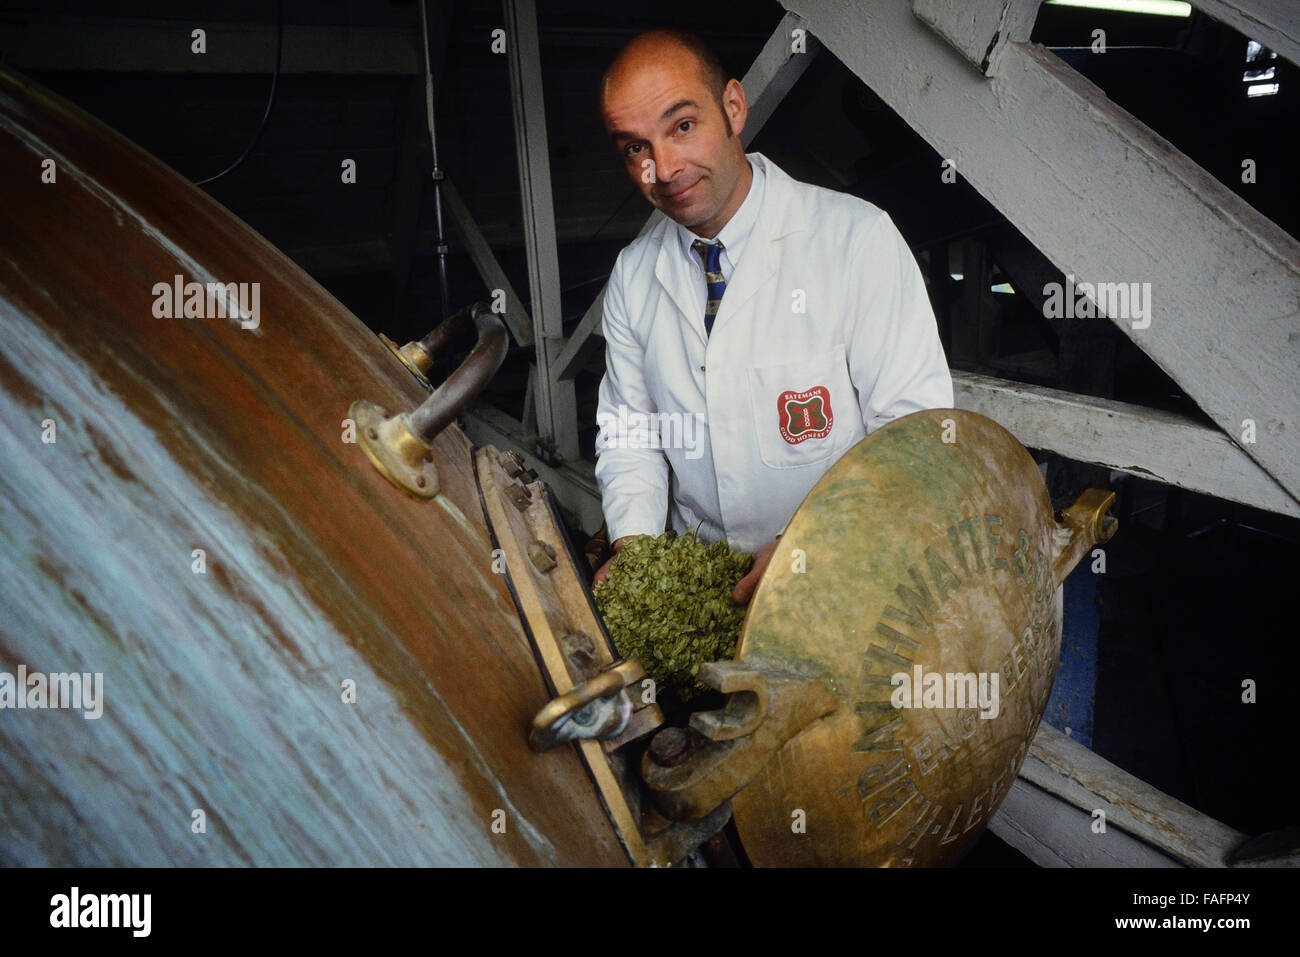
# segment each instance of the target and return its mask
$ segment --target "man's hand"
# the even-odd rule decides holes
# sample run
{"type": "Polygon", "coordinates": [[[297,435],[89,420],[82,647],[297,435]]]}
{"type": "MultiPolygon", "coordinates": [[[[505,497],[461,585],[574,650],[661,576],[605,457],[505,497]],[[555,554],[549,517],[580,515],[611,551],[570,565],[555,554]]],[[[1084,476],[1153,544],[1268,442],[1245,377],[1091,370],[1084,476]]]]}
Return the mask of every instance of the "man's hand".
{"type": "Polygon", "coordinates": [[[757,552],[753,566],[749,573],[737,583],[733,591],[732,600],[737,605],[744,605],[748,603],[772,557],[777,546],[777,540],[773,540],[757,552]]]}
{"type": "Polygon", "coordinates": [[[594,575],[592,585],[598,584],[606,578],[611,565],[626,542],[636,536],[625,536],[613,542],[612,546],[613,556],[600,567],[594,575]]]}

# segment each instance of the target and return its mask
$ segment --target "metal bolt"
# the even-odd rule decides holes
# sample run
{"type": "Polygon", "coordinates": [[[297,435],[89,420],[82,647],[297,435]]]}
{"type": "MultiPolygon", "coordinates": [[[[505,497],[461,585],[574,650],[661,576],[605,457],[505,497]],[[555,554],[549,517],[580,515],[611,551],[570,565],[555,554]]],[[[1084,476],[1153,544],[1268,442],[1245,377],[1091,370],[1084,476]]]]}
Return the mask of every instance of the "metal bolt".
{"type": "Polygon", "coordinates": [[[565,634],[560,640],[561,647],[569,663],[584,672],[594,668],[595,664],[595,647],[590,637],[583,632],[578,631],[565,634]]]}
{"type": "Polygon", "coordinates": [[[691,749],[689,737],[685,729],[677,728],[666,728],[659,731],[651,741],[649,752],[651,760],[657,765],[667,768],[676,767],[683,763],[690,757],[691,749]]]}
{"type": "Polygon", "coordinates": [[[567,633],[559,640],[565,652],[570,655],[583,654],[590,656],[594,655],[595,648],[591,638],[581,630],[567,633]]]}
{"type": "Polygon", "coordinates": [[[555,548],[538,540],[533,540],[528,547],[528,556],[538,570],[545,573],[555,568],[557,564],[555,548]]]}
{"type": "Polygon", "coordinates": [[[420,488],[426,487],[427,483],[426,478],[422,475],[416,476],[416,485],[420,488]]]}
{"type": "Polygon", "coordinates": [[[505,454],[501,460],[501,465],[510,477],[514,478],[520,475],[524,470],[524,462],[521,456],[516,452],[512,451],[505,454]]]}

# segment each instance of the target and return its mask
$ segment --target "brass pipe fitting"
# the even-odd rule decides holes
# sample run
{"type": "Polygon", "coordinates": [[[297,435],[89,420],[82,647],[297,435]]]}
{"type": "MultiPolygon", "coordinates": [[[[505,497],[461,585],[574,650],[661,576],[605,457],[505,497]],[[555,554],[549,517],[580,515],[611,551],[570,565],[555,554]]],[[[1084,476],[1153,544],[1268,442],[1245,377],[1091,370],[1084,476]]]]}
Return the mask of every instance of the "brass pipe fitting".
{"type": "Polygon", "coordinates": [[[503,363],[508,347],[504,323],[481,301],[455,313],[417,343],[409,343],[410,362],[402,350],[393,350],[420,378],[431,367],[435,353],[472,326],[477,333],[477,344],[469,355],[438,389],[414,410],[393,415],[375,403],[360,399],[350,405],[349,416],[357,426],[358,443],[375,468],[397,487],[420,499],[431,499],[438,493],[439,484],[431,447],[436,436],[481,392],[503,363]]]}

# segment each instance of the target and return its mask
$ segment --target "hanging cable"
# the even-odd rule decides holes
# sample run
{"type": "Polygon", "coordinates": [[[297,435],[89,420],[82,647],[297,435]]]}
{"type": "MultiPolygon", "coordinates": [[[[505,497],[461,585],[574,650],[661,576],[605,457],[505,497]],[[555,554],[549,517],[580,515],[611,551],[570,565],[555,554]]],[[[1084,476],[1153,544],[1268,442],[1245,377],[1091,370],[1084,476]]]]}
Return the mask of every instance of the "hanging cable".
{"type": "Polygon", "coordinates": [[[426,117],[430,140],[434,189],[436,228],[436,240],[441,298],[441,319],[445,320],[450,313],[447,267],[448,246],[444,240],[441,187],[444,175],[438,161],[434,107],[434,95],[428,38],[428,27],[425,0],[420,0],[419,9],[425,79],[426,117]]]}
{"type": "Polygon", "coordinates": [[[274,106],[281,65],[283,26],[283,0],[277,0],[277,19],[275,61],[270,91],[263,115],[249,143],[237,159],[219,173],[201,180],[196,180],[194,185],[205,185],[227,175],[241,165],[258,143],[274,106]]]}

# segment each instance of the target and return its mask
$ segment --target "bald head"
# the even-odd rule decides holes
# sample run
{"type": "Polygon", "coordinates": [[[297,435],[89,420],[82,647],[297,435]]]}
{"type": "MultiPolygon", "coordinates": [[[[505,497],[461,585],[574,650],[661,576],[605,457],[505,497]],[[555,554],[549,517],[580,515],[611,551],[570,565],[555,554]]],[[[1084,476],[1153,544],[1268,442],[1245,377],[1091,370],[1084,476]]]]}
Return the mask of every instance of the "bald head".
{"type": "Polygon", "coordinates": [[[678,28],[658,28],[637,34],[622,47],[603,75],[601,85],[601,107],[603,111],[611,91],[648,68],[661,68],[667,65],[676,72],[693,70],[696,77],[706,88],[724,113],[723,95],[728,82],[728,75],[711,47],[697,35],[678,28]]]}

